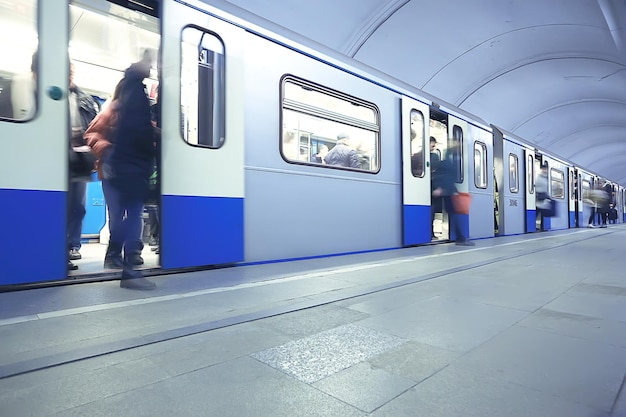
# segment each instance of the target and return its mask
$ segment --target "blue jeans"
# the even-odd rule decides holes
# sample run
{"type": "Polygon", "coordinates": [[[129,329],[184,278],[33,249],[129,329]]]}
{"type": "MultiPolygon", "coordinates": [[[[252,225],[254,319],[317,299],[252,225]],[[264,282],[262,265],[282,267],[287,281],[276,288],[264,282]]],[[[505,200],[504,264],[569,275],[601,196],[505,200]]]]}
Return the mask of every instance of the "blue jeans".
{"type": "Polygon", "coordinates": [[[86,182],[79,181],[75,182],[70,182],[68,192],[68,218],[67,231],[68,249],[81,249],[81,243],[82,223],[86,213],[85,207],[86,199],[86,182]]]}
{"type": "Polygon", "coordinates": [[[128,193],[124,194],[108,180],[104,179],[102,183],[103,190],[109,213],[110,242],[116,244],[123,244],[124,256],[128,256],[134,251],[140,252],[143,247],[142,239],[143,225],[143,220],[142,216],[144,207],[142,198],[125,197],[128,193]]]}

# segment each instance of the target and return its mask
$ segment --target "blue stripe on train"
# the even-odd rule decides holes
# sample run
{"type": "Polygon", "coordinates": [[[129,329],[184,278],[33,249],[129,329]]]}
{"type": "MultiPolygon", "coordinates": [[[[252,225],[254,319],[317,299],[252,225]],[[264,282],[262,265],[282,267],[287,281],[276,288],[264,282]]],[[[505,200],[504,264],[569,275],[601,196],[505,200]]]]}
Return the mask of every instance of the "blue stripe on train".
{"type": "Polygon", "coordinates": [[[67,274],[66,225],[66,203],[67,193],[58,191],[47,191],[4,189],[0,189],[0,285],[18,284],[39,282],[65,279],[67,274]]]}
{"type": "Polygon", "coordinates": [[[431,227],[430,223],[431,215],[430,206],[418,205],[405,205],[404,208],[403,222],[404,234],[404,245],[413,245],[423,243],[431,242],[431,227]]]}
{"type": "Polygon", "coordinates": [[[526,232],[535,232],[536,230],[536,211],[534,210],[526,210],[526,232]]]}
{"type": "Polygon", "coordinates": [[[162,199],[161,262],[164,269],[225,264],[242,261],[244,257],[244,198],[207,197],[163,195],[162,199]]]}

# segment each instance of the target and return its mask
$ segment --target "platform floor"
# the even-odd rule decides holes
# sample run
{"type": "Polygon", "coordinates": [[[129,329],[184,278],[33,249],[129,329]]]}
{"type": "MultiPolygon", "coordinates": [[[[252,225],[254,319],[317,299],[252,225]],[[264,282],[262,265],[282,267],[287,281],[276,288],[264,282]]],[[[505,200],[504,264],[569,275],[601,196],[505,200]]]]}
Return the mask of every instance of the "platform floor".
{"type": "Polygon", "coordinates": [[[626,417],[626,255],[626,226],[617,225],[604,229],[585,229],[481,240],[471,249],[448,244],[323,259],[151,277],[159,286],[153,293],[124,290],[114,281],[0,293],[0,417],[39,416],[151,416],[274,416],[575,417],[626,417]]]}

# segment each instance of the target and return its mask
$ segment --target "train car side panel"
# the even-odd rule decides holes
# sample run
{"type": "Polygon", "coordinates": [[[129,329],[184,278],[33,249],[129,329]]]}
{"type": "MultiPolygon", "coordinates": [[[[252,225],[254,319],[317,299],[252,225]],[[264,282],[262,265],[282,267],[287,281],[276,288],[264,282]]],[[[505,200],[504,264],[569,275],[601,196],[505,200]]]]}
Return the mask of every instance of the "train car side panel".
{"type": "MultiPolygon", "coordinates": [[[[301,53],[249,33],[246,38],[246,68],[244,80],[246,115],[246,160],[245,248],[247,261],[275,260],[382,249],[401,246],[401,218],[399,98],[397,94],[301,53]],[[294,148],[281,147],[283,135],[296,130],[293,119],[281,118],[282,107],[281,96],[289,88],[295,89],[303,96],[311,92],[317,97],[332,101],[339,96],[353,97],[355,101],[373,103],[377,108],[380,119],[378,171],[366,172],[310,163],[314,145],[321,143],[335,144],[340,122],[332,122],[329,130],[324,119],[315,120],[320,126],[300,127],[299,144],[294,148]],[[308,89],[296,89],[296,82],[309,83],[308,89]]],[[[357,136],[358,130],[347,124],[343,128],[357,136]]],[[[329,107],[329,118],[337,110],[329,107]]]]}

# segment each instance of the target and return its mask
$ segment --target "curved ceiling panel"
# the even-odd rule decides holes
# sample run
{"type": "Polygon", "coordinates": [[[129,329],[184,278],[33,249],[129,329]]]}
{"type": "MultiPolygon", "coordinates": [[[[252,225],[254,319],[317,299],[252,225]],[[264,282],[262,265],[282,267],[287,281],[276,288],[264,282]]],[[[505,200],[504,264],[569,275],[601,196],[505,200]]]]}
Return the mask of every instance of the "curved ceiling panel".
{"type": "Polygon", "coordinates": [[[442,3],[416,0],[318,0],[314,2],[299,0],[231,0],[230,2],[406,82],[478,116],[541,147],[552,151],[601,175],[626,185],[626,164],[621,163],[626,153],[626,0],[586,0],[573,3],[569,0],[446,0],[442,3]]]}

